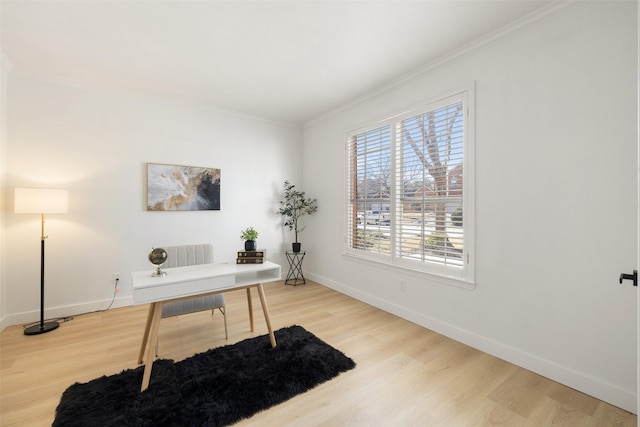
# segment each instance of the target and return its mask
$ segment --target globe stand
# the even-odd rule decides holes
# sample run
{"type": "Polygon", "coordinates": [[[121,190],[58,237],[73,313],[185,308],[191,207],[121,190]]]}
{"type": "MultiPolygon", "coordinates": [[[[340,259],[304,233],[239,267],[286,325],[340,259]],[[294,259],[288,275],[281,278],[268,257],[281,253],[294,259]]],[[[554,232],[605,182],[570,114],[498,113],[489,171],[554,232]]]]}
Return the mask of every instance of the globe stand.
{"type": "Polygon", "coordinates": [[[161,265],[157,265],[156,271],[151,274],[152,277],[163,277],[167,275],[167,273],[166,272],[161,270],[161,266],[164,264],[159,264],[161,265]]]}

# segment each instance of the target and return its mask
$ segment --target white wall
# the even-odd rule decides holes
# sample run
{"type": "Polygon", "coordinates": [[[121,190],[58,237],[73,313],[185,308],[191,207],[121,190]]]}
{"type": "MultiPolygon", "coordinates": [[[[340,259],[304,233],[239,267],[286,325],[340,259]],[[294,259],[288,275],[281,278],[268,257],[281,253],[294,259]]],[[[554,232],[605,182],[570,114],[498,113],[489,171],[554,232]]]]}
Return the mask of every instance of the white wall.
{"type": "MultiPolygon", "coordinates": [[[[14,64],[0,50],[0,188],[5,189],[6,165],[6,149],[7,145],[6,136],[6,99],[8,74],[14,64]]],[[[6,298],[6,279],[5,256],[6,252],[5,225],[6,209],[5,198],[0,193],[0,320],[5,318],[7,309],[6,298]]]]}
{"type": "Polygon", "coordinates": [[[319,213],[310,218],[302,241],[308,252],[305,263],[308,276],[326,285],[629,410],[636,412],[637,288],[618,284],[619,273],[632,271],[636,265],[637,207],[636,161],[637,31],[636,2],[589,2],[515,32],[331,115],[306,125],[304,136],[304,190],[319,201],[319,213]],[[355,261],[343,256],[344,179],[345,133],[375,118],[383,118],[470,81],[476,81],[476,287],[472,291],[439,283],[431,278],[355,261]],[[406,282],[407,293],[400,292],[400,281],[406,282]]]}
{"type": "Polygon", "coordinates": [[[13,215],[13,188],[24,186],[66,188],[70,191],[70,213],[48,216],[46,223],[46,318],[106,308],[113,294],[112,273],[121,272],[122,278],[115,306],[131,304],[130,272],[152,268],[146,257],[153,246],[210,242],[214,244],[216,262],[235,262],[236,252],[243,248],[239,230],[253,225],[259,232],[258,245],[268,251],[271,260],[282,263],[279,255],[292,238],[281,226],[281,217],[276,213],[284,179],[299,180],[302,132],[299,127],[254,119],[170,101],[139,96],[75,83],[39,78],[18,72],[17,67],[9,74],[6,194],[6,280],[4,292],[7,310],[2,326],[36,320],[39,316],[39,215],[13,215]],[[148,162],[221,168],[221,211],[146,212],[145,166],[148,162]]]}

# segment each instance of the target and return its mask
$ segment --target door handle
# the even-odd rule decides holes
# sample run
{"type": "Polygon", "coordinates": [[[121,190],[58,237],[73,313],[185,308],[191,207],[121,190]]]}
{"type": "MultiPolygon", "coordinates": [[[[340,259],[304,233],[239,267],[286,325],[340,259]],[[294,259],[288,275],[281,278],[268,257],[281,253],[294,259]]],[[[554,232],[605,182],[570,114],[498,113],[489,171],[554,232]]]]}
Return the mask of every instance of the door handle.
{"type": "Polygon", "coordinates": [[[633,270],[633,274],[624,274],[626,273],[621,274],[619,279],[619,283],[622,284],[623,280],[632,280],[634,286],[638,286],[638,279],[637,270],[633,270]]]}

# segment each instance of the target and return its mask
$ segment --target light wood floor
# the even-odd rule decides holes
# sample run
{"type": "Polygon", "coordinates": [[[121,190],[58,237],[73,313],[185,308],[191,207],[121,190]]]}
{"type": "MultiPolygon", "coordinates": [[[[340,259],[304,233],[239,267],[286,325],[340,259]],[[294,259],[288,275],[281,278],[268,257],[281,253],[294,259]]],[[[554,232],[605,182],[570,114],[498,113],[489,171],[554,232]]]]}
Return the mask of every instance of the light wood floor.
{"type": "MultiPolygon", "coordinates": [[[[306,393],[237,424],[241,426],[545,426],[636,426],[637,416],[454,341],[312,282],[295,288],[278,282],[264,285],[274,328],[298,324],[354,359],[358,367],[306,393]]],[[[8,327],[0,335],[0,417],[2,426],[51,426],[61,393],[70,385],[135,367],[148,306],[135,306],[79,316],[62,324],[58,330],[39,336],[24,336],[21,326],[8,327]]],[[[255,333],[249,333],[245,291],[226,293],[230,340],[225,340],[221,314],[197,313],[163,320],[160,329],[159,356],[179,360],[210,348],[232,343],[267,332],[258,298],[254,289],[255,333]]]]}

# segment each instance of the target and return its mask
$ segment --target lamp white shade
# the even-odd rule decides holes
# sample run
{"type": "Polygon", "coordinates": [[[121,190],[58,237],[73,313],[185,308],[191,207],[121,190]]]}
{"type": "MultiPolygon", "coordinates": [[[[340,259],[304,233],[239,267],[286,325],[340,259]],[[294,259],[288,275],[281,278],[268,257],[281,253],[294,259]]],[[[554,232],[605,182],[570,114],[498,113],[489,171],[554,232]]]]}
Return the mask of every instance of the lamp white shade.
{"type": "Polygon", "coordinates": [[[15,202],[14,213],[36,213],[40,214],[51,213],[68,213],[68,190],[39,188],[15,188],[15,202]]]}

